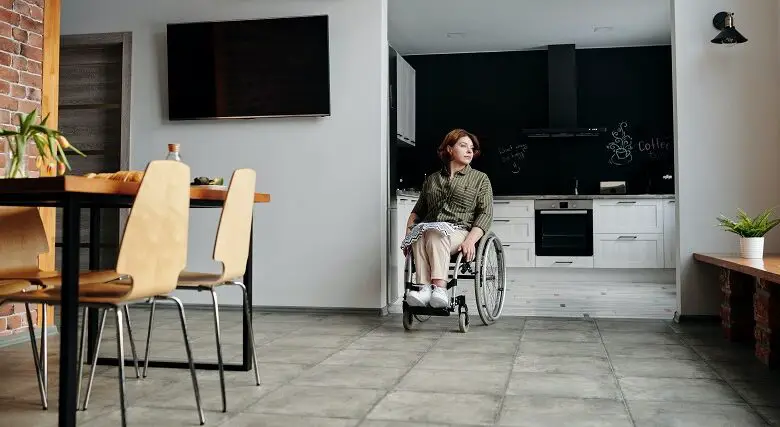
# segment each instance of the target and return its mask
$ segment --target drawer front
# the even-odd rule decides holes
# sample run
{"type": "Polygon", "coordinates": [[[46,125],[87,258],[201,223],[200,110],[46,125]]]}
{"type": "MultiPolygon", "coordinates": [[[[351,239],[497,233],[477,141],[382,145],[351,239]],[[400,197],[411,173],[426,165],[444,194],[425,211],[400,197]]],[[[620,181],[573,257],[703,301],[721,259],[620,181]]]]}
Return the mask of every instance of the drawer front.
{"type": "Polygon", "coordinates": [[[546,257],[548,256],[541,257],[537,256],[535,259],[535,266],[542,268],[593,268],[594,265],[592,257],[546,257]]]}
{"type": "Polygon", "coordinates": [[[663,233],[663,213],[661,200],[594,200],[594,233],[600,234],[605,233],[609,234],[614,233],[653,234],[663,233]]]}
{"type": "Polygon", "coordinates": [[[663,268],[664,264],[663,247],[663,234],[603,234],[594,236],[594,265],[598,268],[663,268]]]}
{"type": "Polygon", "coordinates": [[[533,242],[535,234],[534,226],[535,222],[534,218],[522,218],[502,219],[494,219],[490,229],[498,236],[501,241],[506,243],[515,242],[533,242]]]}
{"type": "Polygon", "coordinates": [[[503,247],[505,258],[505,265],[507,268],[528,267],[534,267],[535,263],[534,258],[534,243],[503,243],[503,247]]]}
{"type": "Polygon", "coordinates": [[[504,201],[500,200],[496,201],[494,199],[493,207],[494,211],[493,214],[494,218],[532,218],[534,215],[534,207],[533,200],[522,200],[504,201]]]}

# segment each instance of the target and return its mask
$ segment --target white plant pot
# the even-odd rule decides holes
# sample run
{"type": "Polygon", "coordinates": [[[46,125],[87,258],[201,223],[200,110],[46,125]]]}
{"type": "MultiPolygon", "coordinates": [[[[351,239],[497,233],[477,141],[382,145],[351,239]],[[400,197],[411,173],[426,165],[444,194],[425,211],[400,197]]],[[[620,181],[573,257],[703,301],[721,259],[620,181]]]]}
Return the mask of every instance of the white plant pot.
{"type": "Polygon", "coordinates": [[[764,237],[753,237],[749,238],[741,237],[740,240],[740,255],[742,258],[753,259],[758,259],[763,258],[764,241],[764,237]]]}

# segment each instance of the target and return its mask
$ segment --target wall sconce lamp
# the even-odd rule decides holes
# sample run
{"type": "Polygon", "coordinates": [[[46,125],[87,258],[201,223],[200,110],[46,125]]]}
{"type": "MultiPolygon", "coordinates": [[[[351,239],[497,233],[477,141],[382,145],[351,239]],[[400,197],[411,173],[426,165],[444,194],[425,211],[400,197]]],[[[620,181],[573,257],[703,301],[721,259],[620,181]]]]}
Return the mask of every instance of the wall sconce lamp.
{"type": "Polygon", "coordinates": [[[721,32],[716,37],[711,40],[712,43],[717,44],[731,45],[745,42],[748,40],[734,28],[733,13],[723,11],[716,14],[713,19],[713,26],[721,32]]]}

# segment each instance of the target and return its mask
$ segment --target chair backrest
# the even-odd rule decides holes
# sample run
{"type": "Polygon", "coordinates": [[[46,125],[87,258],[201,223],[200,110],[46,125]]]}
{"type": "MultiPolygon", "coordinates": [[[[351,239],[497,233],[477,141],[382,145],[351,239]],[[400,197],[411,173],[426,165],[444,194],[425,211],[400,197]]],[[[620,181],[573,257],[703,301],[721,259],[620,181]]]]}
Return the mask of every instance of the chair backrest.
{"type": "Polygon", "coordinates": [[[4,273],[25,272],[39,271],[38,255],[49,251],[49,246],[44,227],[39,211],[36,207],[0,207],[0,272],[4,273]]]}
{"type": "Polygon", "coordinates": [[[222,281],[244,276],[249,250],[250,234],[252,230],[252,224],[256,178],[256,172],[251,169],[238,169],[233,173],[227,193],[225,202],[222,210],[217,232],[213,256],[215,260],[223,264],[222,281]]]}
{"type": "Polygon", "coordinates": [[[127,299],[138,299],[172,292],[176,287],[179,274],[186,267],[188,235],[190,191],[190,168],[186,164],[174,161],[159,160],[150,162],[145,172],[126,224],[117,261],[117,273],[130,276],[132,280],[132,289],[123,297],[127,299]]]}

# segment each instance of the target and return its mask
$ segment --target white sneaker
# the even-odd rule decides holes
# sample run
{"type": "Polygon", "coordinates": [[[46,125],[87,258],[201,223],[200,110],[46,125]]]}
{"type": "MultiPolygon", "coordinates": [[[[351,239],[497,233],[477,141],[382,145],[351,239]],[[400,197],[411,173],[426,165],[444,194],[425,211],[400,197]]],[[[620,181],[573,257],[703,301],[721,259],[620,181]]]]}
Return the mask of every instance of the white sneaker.
{"type": "Polygon", "coordinates": [[[431,285],[421,285],[419,291],[413,290],[407,292],[406,301],[409,306],[418,307],[423,307],[427,306],[431,298],[432,292],[431,285]]]}
{"type": "Polygon", "coordinates": [[[449,297],[447,292],[445,288],[441,287],[435,287],[432,292],[429,303],[432,308],[445,308],[449,306],[449,297]]]}

